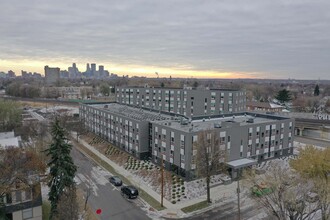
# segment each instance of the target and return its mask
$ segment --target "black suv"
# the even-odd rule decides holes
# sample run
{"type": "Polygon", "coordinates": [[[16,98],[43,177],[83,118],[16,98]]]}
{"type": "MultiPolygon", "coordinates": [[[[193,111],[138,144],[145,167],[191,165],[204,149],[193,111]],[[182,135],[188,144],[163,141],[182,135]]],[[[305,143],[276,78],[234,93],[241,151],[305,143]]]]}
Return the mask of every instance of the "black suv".
{"type": "Polygon", "coordinates": [[[111,183],[116,186],[121,186],[122,184],[122,180],[117,176],[113,176],[109,178],[110,183],[111,183]]]}
{"type": "Polygon", "coordinates": [[[121,189],[121,194],[125,197],[126,197],[130,199],[137,198],[138,194],[139,194],[137,189],[133,186],[123,186],[121,189]]]}

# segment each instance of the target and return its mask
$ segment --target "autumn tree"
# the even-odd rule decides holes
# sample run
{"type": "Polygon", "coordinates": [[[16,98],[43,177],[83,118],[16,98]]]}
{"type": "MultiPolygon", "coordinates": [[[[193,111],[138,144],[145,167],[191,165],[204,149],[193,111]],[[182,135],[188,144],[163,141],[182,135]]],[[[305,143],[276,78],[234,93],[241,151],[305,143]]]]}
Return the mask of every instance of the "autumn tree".
{"type": "Polygon", "coordinates": [[[274,161],[265,174],[257,175],[255,174],[254,170],[245,171],[244,175],[244,186],[253,192],[253,199],[263,207],[267,211],[269,215],[279,220],[284,220],[288,219],[293,220],[298,220],[311,219],[319,209],[318,206],[313,203],[308,202],[308,198],[309,194],[313,188],[313,184],[310,184],[309,182],[302,178],[287,167],[284,166],[279,162],[274,161]]]}
{"type": "Polygon", "coordinates": [[[207,201],[209,203],[211,203],[210,194],[210,184],[211,176],[216,174],[223,169],[223,163],[225,159],[226,154],[224,145],[220,145],[220,140],[215,131],[207,130],[199,133],[196,140],[194,142],[193,147],[193,151],[194,159],[196,166],[197,176],[201,177],[206,179],[207,201]]]}
{"type": "Polygon", "coordinates": [[[100,88],[100,93],[104,96],[109,96],[110,94],[110,88],[108,84],[107,83],[103,83],[101,84],[99,90],[100,88]]]}
{"type": "Polygon", "coordinates": [[[51,129],[52,141],[49,147],[46,151],[48,156],[51,158],[48,164],[50,171],[50,180],[48,184],[50,188],[49,196],[49,200],[51,204],[51,219],[58,214],[57,206],[61,197],[63,193],[68,191],[70,187],[74,186],[74,177],[77,169],[70,154],[72,147],[68,142],[64,128],[60,126],[60,122],[56,117],[51,129]]]}
{"type": "Polygon", "coordinates": [[[77,201],[77,198],[76,187],[74,183],[73,185],[67,188],[60,196],[57,207],[57,211],[53,218],[53,220],[64,220],[62,219],[71,220],[78,220],[79,218],[79,205],[77,201]]]}
{"type": "MultiPolygon", "coordinates": [[[[35,182],[31,182],[31,175],[38,176],[40,174],[44,174],[46,168],[45,164],[34,150],[29,148],[24,149],[12,147],[0,150],[0,211],[4,206],[2,198],[11,193],[13,189],[17,189],[17,183],[19,182],[19,190],[30,191],[34,192],[31,196],[33,200],[39,196],[33,189],[35,182]]],[[[1,215],[0,214],[0,219],[3,219],[1,215]]]]}
{"type": "Polygon", "coordinates": [[[313,191],[318,194],[318,204],[321,210],[323,220],[330,220],[330,148],[322,149],[318,149],[312,146],[308,146],[300,151],[298,158],[291,161],[290,164],[296,171],[302,175],[305,179],[310,180],[314,183],[314,187],[313,191]]]}

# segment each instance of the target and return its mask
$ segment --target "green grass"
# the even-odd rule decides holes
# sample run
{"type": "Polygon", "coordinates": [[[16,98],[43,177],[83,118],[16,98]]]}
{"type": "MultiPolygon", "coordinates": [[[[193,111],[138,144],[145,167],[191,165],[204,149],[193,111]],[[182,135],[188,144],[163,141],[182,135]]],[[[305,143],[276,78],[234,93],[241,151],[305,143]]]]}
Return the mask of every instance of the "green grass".
{"type": "Polygon", "coordinates": [[[42,219],[45,220],[49,220],[51,207],[49,202],[45,201],[43,201],[42,206],[42,219]]]}
{"type": "MultiPolygon", "coordinates": [[[[110,172],[115,175],[120,177],[124,184],[129,185],[131,185],[131,182],[124,176],[116,172],[114,168],[110,165],[104,161],[88,149],[85,147],[79,144],[79,148],[85,152],[87,154],[96,162],[110,172]]],[[[144,191],[141,189],[139,189],[140,193],[139,194],[142,199],[155,209],[159,211],[165,209],[165,207],[161,207],[160,203],[144,191]]]]}
{"type": "Polygon", "coordinates": [[[205,208],[209,206],[209,203],[207,201],[204,201],[197,203],[193,205],[185,207],[181,209],[183,212],[188,213],[199,210],[205,208]]]}

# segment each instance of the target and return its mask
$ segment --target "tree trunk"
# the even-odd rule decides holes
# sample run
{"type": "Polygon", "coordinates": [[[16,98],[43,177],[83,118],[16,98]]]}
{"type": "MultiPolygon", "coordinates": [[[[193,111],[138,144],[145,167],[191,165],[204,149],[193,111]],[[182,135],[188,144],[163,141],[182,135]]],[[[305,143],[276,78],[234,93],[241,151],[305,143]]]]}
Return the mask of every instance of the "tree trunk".
{"type": "Polygon", "coordinates": [[[206,178],[206,182],[207,194],[207,202],[210,203],[211,203],[210,192],[210,176],[209,174],[206,178]]]}

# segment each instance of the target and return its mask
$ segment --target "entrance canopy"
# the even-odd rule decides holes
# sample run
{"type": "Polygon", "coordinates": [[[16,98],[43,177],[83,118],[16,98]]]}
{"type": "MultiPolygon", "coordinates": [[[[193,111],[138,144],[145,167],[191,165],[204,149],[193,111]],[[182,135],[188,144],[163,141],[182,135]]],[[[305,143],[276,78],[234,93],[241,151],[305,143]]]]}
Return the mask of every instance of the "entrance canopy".
{"type": "Polygon", "coordinates": [[[246,167],[257,164],[257,161],[252,159],[244,158],[242,159],[240,159],[228,162],[226,164],[230,167],[234,169],[238,169],[241,168],[246,167]]]}

